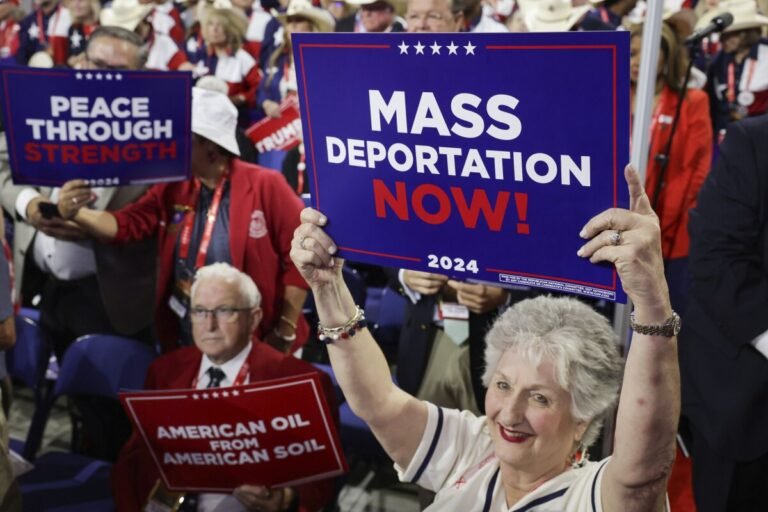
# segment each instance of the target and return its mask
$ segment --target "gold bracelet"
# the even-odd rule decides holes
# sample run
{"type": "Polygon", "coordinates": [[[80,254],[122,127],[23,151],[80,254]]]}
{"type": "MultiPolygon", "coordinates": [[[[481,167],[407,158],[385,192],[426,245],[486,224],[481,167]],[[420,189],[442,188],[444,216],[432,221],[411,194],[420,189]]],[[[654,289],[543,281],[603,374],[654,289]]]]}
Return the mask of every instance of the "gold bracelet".
{"type": "Polygon", "coordinates": [[[297,329],[297,323],[293,321],[292,321],[284,315],[281,315],[279,319],[288,325],[295,330],[297,329]]]}

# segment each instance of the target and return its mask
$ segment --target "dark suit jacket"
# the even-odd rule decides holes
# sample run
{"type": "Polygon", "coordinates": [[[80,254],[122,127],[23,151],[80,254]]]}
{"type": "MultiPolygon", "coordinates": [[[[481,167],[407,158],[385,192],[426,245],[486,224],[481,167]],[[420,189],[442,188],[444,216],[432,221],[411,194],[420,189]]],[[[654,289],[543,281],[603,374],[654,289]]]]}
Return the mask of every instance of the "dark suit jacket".
{"type": "MultiPolygon", "coordinates": [[[[417,394],[425,373],[435,336],[436,327],[433,322],[434,312],[438,295],[432,296],[423,296],[415,305],[406,295],[406,304],[402,328],[398,345],[397,368],[397,379],[399,387],[411,394],[417,394]]],[[[494,311],[482,315],[470,313],[469,328],[470,371],[475,399],[480,410],[484,413],[484,401],[486,389],[483,385],[481,378],[485,368],[485,336],[500,311],[494,311]]],[[[405,296],[404,292],[398,278],[398,269],[386,269],[389,286],[405,296]]],[[[509,290],[512,304],[535,295],[536,292],[509,290]]]]}
{"type": "MultiPolygon", "coordinates": [[[[113,493],[117,510],[123,512],[136,512],[142,509],[152,488],[159,477],[159,473],[151,457],[139,435],[134,431],[130,439],[123,448],[113,469],[111,480],[113,493]]],[[[189,388],[199,371],[202,356],[196,347],[184,347],[163,356],[154,361],[148,371],[145,389],[150,390],[189,388]]],[[[253,343],[253,348],[248,359],[250,365],[249,378],[250,383],[296,375],[318,372],[312,365],[298,359],[284,355],[262,342],[253,343]]],[[[336,484],[332,478],[298,486],[300,499],[299,511],[306,512],[319,510],[333,499],[336,484]]],[[[319,372],[329,407],[338,426],[338,412],[333,385],[329,377],[324,372],[319,372]]]]}
{"type": "Polygon", "coordinates": [[[689,230],[691,238],[690,267],[692,286],[689,308],[684,316],[679,348],[682,378],[683,413],[713,449],[723,456],[737,460],[748,460],[768,452],[768,360],[749,343],[768,329],[768,116],[764,115],[730,125],[717,163],[701,189],[697,206],[690,214],[689,230]]]}

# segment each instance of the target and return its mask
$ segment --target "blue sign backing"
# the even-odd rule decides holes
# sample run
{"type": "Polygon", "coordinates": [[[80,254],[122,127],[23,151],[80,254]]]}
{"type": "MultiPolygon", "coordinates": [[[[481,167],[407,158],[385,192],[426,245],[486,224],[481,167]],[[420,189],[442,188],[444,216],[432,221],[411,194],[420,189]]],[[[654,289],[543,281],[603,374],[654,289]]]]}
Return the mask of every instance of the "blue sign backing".
{"type": "Polygon", "coordinates": [[[506,286],[531,286],[624,302],[626,298],[612,265],[594,265],[575,254],[584,242],[577,234],[591,217],[610,207],[628,207],[629,202],[623,170],[629,159],[629,34],[619,32],[544,34],[294,34],[293,41],[307,163],[313,206],[329,216],[328,233],[338,243],[341,256],[361,262],[447,274],[456,279],[506,286]]]}
{"type": "Polygon", "coordinates": [[[16,184],[58,186],[72,179],[87,179],[95,186],[114,186],[188,179],[190,172],[191,137],[191,74],[180,72],[44,69],[0,67],[0,94],[13,180],[16,184]]]}

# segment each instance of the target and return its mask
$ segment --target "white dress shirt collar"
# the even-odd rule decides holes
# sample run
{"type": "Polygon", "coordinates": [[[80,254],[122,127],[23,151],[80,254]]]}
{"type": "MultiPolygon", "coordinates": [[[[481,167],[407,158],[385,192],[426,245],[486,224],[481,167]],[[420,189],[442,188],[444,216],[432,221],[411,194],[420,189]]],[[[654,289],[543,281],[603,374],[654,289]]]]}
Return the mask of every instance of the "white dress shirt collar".
{"type": "MultiPolygon", "coordinates": [[[[206,373],[210,367],[216,366],[222,370],[226,376],[220,383],[220,387],[225,387],[232,386],[235,381],[240,370],[243,364],[246,360],[252,348],[252,343],[250,340],[247,345],[234,357],[221,365],[216,365],[209,359],[207,355],[203,354],[197,380],[197,388],[199,389],[207,387],[210,381],[210,377],[206,373]]],[[[245,380],[242,384],[247,384],[250,378],[247,374],[245,380]]]]}

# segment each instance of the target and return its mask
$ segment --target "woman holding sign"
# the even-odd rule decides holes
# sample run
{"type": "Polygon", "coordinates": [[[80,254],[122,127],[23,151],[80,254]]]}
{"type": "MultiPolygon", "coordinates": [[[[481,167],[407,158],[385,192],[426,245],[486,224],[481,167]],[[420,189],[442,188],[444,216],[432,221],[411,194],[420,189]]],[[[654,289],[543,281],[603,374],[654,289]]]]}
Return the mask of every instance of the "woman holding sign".
{"type": "Polygon", "coordinates": [[[624,289],[635,304],[632,326],[634,333],[621,384],[622,362],[617,350],[617,340],[605,319],[575,299],[542,297],[517,303],[498,319],[487,336],[485,417],[438,407],[408,395],[393,384],[386,361],[365,325],[364,312],[355,304],[341,276],[342,260],[334,258],[336,247],[322,228],[329,220],[312,208],[302,211],[302,224],[295,232],[291,254],[295,264],[312,288],[320,321],[319,334],[327,341],[335,374],[353,411],[366,421],[396,465],[401,479],[414,482],[437,493],[431,511],[537,510],[538,505],[548,510],[665,511],[665,486],[675,453],[675,437],[680,404],[676,338],[680,319],[671,308],[663,272],[658,221],[635,171],[626,169],[632,209],[610,209],[588,220],[580,234],[586,241],[576,254],[593,262],[610,262],[616,267],[624,289]],[[586,448],[596,440],[604,418],[611,412],[621,385],[621,394],[616,423],[615,453],[600,462],[586,462],[586,448]]]}

